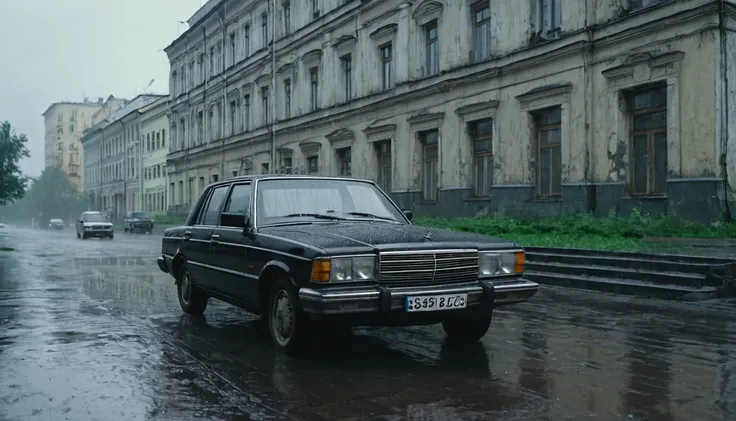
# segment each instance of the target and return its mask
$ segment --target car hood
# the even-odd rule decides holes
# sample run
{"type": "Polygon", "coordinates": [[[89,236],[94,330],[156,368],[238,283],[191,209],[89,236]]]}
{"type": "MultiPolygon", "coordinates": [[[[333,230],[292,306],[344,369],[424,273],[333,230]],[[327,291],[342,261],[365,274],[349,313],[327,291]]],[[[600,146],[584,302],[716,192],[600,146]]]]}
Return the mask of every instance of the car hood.
{"type": "Polygon", "coordinates": [[[337,223],[319,223],[308,225],[296,225],[261,228],[259,232],[327,250],[346,248],[364,248],[368,247],[379,250],[434,249],[441,248],[511,248],[518,247],[514,242],[495,237],[471,233],[412,225],[394,224],[378,222],[339,222],[337,223]]]}

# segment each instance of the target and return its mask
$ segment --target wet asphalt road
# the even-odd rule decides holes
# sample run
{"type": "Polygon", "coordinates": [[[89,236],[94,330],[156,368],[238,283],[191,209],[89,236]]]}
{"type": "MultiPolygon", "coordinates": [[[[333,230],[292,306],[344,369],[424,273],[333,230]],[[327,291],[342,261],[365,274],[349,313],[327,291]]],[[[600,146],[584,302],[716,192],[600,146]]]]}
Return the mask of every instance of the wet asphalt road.
{"type": "Polygon", "coordinates": [[[16,247],[16,252],[0,252],[0,420],[128,420],[427,420],[736,420],[736,336],[734,303],[660,303],[545,287],[532,302],[497,311],[492,328],[479,346],[457,349],[446,344],[440,327],[359,330],[342,342],[324,342],[318,350],[299,360],[274,353],[257,319],[238,309],[211,300],[205,320],[181,315],[172,278],[158,271],[154,260],[160,247],[159,235],[117,236],[115,240],[75,240],[73,230],[53,233],[7,229],[0,232],[0,246],[16,247]]]}

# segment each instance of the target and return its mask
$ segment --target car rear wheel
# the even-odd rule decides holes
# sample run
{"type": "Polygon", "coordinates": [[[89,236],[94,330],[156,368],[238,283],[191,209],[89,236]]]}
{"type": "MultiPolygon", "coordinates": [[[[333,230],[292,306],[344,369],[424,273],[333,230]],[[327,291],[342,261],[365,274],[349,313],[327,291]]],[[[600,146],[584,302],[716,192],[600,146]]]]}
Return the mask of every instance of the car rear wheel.
{"type": "Polygon", "coordinates": [[[304,346],[307,337],[309,320],[300,308],[296,289],[291,283],[287,277],[281,277],[273,284],[269,298],[268,313],[268,329],[273,342],[275,346],[280,352],[287,353],[293,353],[299,351],[304,346]]]}
{"type": "Polygon", "coordinates": [[[481,339],[487,332],[490,326],[492,319],[492,314],[480,315],[472,317],[467,317],[448,319],[442,322],[443,329],[450,340],[465,342],[475,342],[481,339]]]}
{"type": "Polygon", "coordinates": [[[185,313],[190,314],[201,315],[205,310],[208,303],[209,297],[200,291],[193,282],[191,277],[186,267],[183,267],[180,274],[177,284],[178,297],[181,308],[185,313]]]}

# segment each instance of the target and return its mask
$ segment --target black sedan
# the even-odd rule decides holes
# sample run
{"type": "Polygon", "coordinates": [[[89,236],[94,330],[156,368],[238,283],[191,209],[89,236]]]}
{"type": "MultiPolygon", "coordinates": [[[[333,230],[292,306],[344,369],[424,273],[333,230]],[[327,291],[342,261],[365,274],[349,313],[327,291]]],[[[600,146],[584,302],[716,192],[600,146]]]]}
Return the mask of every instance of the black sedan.
{"type": "Polygon", "coordinates": [[[180,305],[186,313],[201,314],[212,297],[243,308],[266,319],[273,342],[280,351],[289,352],[300,349],[315,325],[343,326],[376,325],[421,325],[441,323],[447,335],[458,340],[477,341],[487,333],[495,307],[525,301],[537,293],[538,285],[524,278],[525,251],[515,242],[476,234],[416,226],[411,223],[412,212],[400,210],[392,200],[371,181],[353,179],[289,175],[278,176],[241,177],[212,184],[205,190],[192,211],[185,226],[167,229],[164,234],[158,266],[175,278],[180,305]]]}

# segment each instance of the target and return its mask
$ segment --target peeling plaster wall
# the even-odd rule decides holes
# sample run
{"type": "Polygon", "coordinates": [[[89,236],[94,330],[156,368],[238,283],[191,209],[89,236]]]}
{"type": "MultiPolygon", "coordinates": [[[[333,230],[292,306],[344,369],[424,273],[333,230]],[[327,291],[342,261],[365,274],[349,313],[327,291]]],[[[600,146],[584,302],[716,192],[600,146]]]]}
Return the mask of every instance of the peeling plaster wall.
{"type": "MultiPolygon", "coordinates": [[[[352,147],[352,176],[374,179],[379,167],[372,141],[392,140],[392,194],[402,206],[440,215],[523,214],[563,214],[592,211],[601,214],[630,212],[636,208],[648,212],[717,218],[723,206],[717,190],[723,182],[717,155],[721,147],[717,127],[719,78],[713,64],[718,56],[718,16],[710,0],[671,1],[639,11],[627,12],[628,0],[572,0],[563,2],[560,40],[545,42],[535,39],[536,1],[491,2],[492,60],[472,63],[472,30],[472,21],[467,2],[384,2],[331,4],[332,9],[323,9],[320,26],[315,25],[301,3],[292,2],[293,34],[277,40],[277,97],[276,148],[292,150],[294,172],[306,173],[308,155],[318,152],[321,175],[338,175],[336,148],[352,147]],[[628,197],[629,142],[628,117],[622,113],[621,91],[660,80],[668,85],[669,110],[668,125],[668,197],[654,200],[634,200],[628,197]],[[558,104],[562,107],[562,200],[541,201],[534,199],[536,147],[529,112],[558,104]],[[467,123],[482,118],[494,118],[494,198],[479,200],[469,197],[473,182],[472,150],[467,123]],[[418,132],[437,128],[440,134],[439,169],[438,203],[424,204],[420,198],[421,156],[418,132]],[[436,17],[440,36],[440,75],[426,75],[422,25],[436,17]],[[382,89],[379,48],[390,41],[394,48],[392,71],[395,87],[387,92],[382,89]],[[351,53],[354,72],[351,98],[345,98],[340,56],[351,53]],[[320,69],[319,110],[310,110],[309,68],[315,66],[320,69]],[[288,77],[292,83],[291,112],[287,119],[283,105],[283,80],[288,77]],[[696,205],[705,200],[716,204],[704,211],[696,205]]],[[[192,117],[202,102],[220,101],[223,95],[252,95],[249,131],[213,141],[194,142],[189,127],[186,152],[177,148],[169,154],[172,182],[187,181],[219,174],[223,155],[226,177],[239,168],[256,175],[270,158],[270,134],[262,122],[259,87],[271,85],[271,65],[265,50],[251,50],[252,57],[225,69],[224,73],[172,98],[172,123],[192,117]]],[[[238,29],[247,21],[257,33],[262,2],[233,1],[227,31],[238,29]]],[[[174,69],[183,61],[184,44],[180,40],[167,49],[174,69]]],[[[208,47],[220,39],[215,23],[207,21],[208,47]]],[[[192,34],[188,49],[198,51],[202,30],[192,34]]],[[[736,161],[729,156],[730,179],[736,181],[736,161]]],[[[729,125],[736,125],[736,105],[730,111],[729,125]]],[[[195,181],[192,201],[200,193],[195,181]]],[[[736,150],[736,140],[731,133],[731,149],[736,150]]],[[[180,143],[172,126],[172,142],[180,143]]],[[[736,83],[729,88],[733,96],[736,83]]]]}

